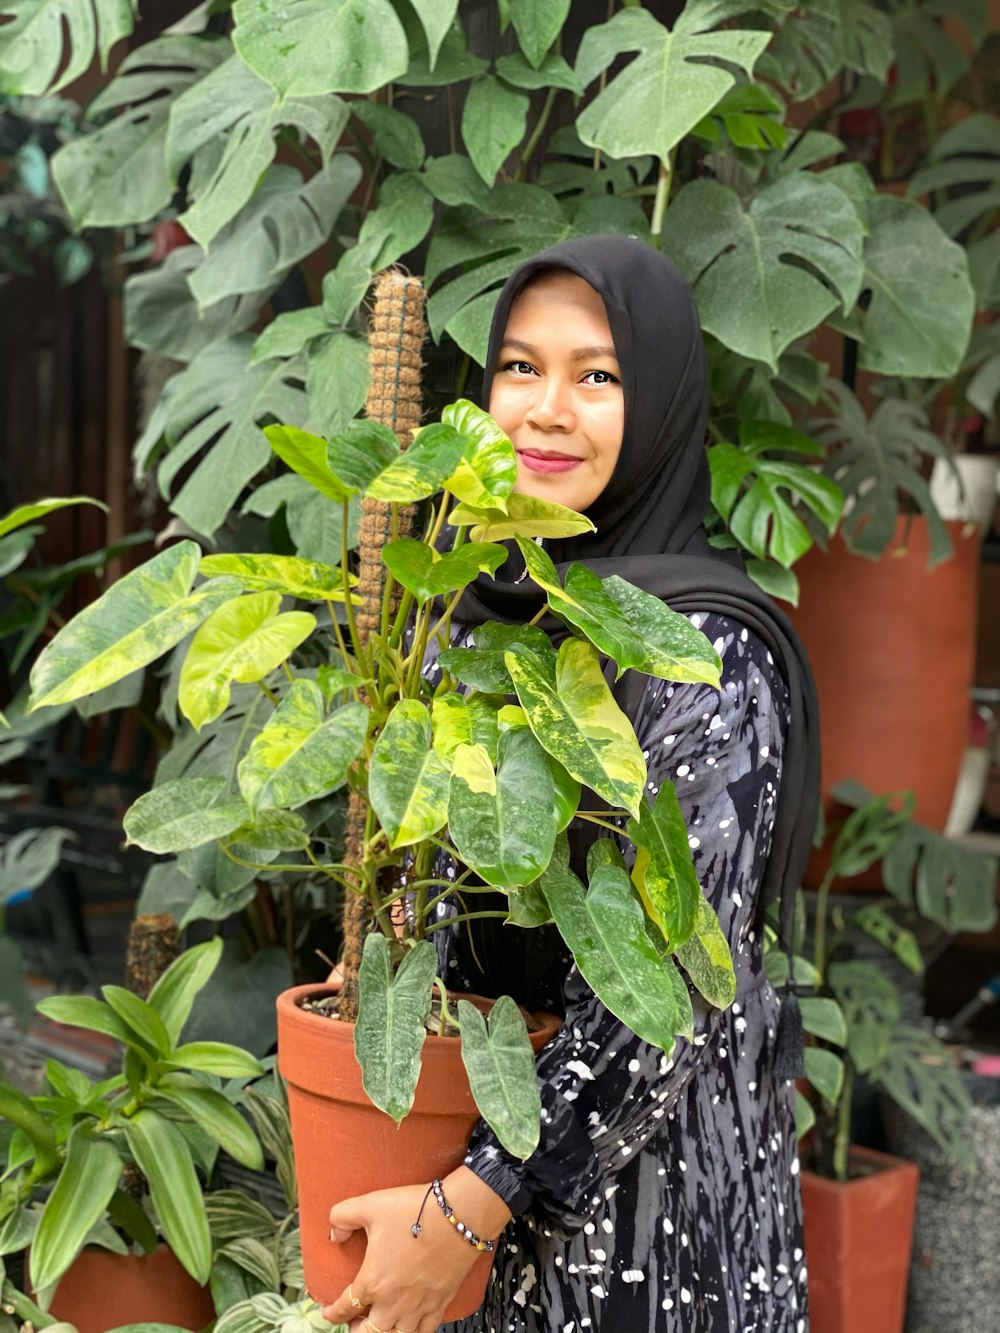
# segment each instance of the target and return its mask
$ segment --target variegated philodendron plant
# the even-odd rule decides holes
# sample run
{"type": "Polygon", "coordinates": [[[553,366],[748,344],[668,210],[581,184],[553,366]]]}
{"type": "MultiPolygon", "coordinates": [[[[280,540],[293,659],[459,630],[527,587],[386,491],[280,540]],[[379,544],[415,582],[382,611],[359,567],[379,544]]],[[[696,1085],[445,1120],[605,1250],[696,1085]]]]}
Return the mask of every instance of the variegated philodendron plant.
{"type": "MultiPolygon", "coordinates": [[[[518,466],[512,444],[488,414],[462,400],[418,432],[404,454],[390,430],[361,420],[330,441],[281,425],[266,429],[276,455],[327,498],[344,532],[340,569],[284,555],[203,555],[193,541],[180,541],[125,577],[65,627],[40,656],[32,675],[32,707],[66,702],[96,691],[190,639],[179,675],[179,706],[196,730],[223,714],[234,682],[259,682],[266,719],[232,761],[231,775],[166,780],[136,802],[124,818],[129,840],[155,853],[177,853],[216,841],[232,860],[277,870],[279,859],[311,863],[371,903],[375,928],[364,944],[356,1047],[369,1097],[398,1122],[411,1107],[435,983],[442,992],[432,932],[473,917],[477,893],[502,891],[511,929],[555,922],[584,977],[607,1007],[643,1038],[669,1051],[693,1023],[688,979],[715,1006],[729,1005],[735,985],[728,945],[698,883],[676,794],[667,782],[649,805],[643,753],[604,676],[601,659],[663,679],[719,685],[720,660],[709,642],[686,618],[618,577],[599,579],[582,564],[571,565],[563,582],[536,539],[592,531],[590,520],[566,508],[514,492],[518,466]],[[516,541],[548,607],[571,631],[557,649],[536,625],[483,624],[469,646],[451,647],[451,620],[464,588],[482,571],[495,572],[507,556],[507,539],[516,541]],[[351,509],[363,495],[397,506],[426,502],[422,537],[388,541],[383,556],[388,573],[380,627],[365,640],[358,632],[347,547],[351,509]],[[361,865],[331,863],[325,841],[312,839],[302,808],[346,783],[367,795],[367,824],[361,865]],[[587,886],[570,870],[565,829],[575,817],[593,821],[637,848],[632,869],[613,837],[601,837],[590,853],[587,886]],[[423,665],[436,640],[441,671],[428,678],[423,665]],[[408,910],[399,936],[391,909],[405,895],[408,910]],[[579,809],[587,788],[611,809],[579,809]],[[440,918],[434,908],[451,895],[459,912],[440,918]]],[[[510,1151],[527,1157],[538,1142],[540,1109],[531,1048],[518,1006],[504,996],[487,1022],[466,1000],[456,1006],[463,1053],[478,1107],[510,1151]]]]}

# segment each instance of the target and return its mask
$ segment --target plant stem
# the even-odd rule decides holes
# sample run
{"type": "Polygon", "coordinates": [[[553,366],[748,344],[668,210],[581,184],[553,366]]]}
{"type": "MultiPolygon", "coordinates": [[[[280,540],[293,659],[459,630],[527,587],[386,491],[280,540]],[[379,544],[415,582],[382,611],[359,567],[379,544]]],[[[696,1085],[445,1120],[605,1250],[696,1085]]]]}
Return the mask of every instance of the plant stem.
{"type": "Polygon", "coordinates": [[[605,828],[616,834],[621,834],[623,829],[599,817],[578,811],[578,816],[603,828],[605,828]]]}
{"type": "Polygon", "coordinates": [[[440,921],[431,923],[424,928],[425,935],[433,931],[459,923],[476,919],[491,918],[506,919],[509,914],[507,911],[485,910],[461,914],[447,917],[440,921]]]}
{"type": "Polygon", "coordinates": [[[849,1059],[844,1058],[844,1082],[837,1110],[837,1116],[833,1166],[836,1179],[842,1181],[848,1180],[851,1114],[854,1072],[849,1059]]]}
{"type": "Polygon", "coordinates": [[[349,525],[349,501],[343,503],[343,513],[341,539],[341,566],[342,576],[348,583],[345,605],[348,628],[354,653],[363,674],[368,677],[371,673],[357,627],[353,604],[350,594],[348,573],[349,565],[348,531],[349,525]]]}
{"type": "MultiPolygon", "coordinates": [[[[817,893],[816,906],[816,922],[814,944],[814,966],[820,978],[821,986],[825,979],[826,949],[827,903],[834,876],[831,868],[826,874],[817,893]]],[[[792,942],[784,941],[785,946],[790,948],[792,942]]]]}
{"type": "Polygon", "coordinates": [[[520,162],[515,177],[515,181],[523,181],[530,161],[537,148],[546,127],[555,103],[558,90],[554,87],[550,87],[546,95],[541,112],[529,138],[520,156],[520,162]]]}
{"type": "Polygon", "coordinates": [[[661,236],[664,217],[667,209],[673,168],[673,159],[672,154],[668,159],[660,161],[651,225],[651,236],[652,242],[657,249],[661,249],[661,236]]]}

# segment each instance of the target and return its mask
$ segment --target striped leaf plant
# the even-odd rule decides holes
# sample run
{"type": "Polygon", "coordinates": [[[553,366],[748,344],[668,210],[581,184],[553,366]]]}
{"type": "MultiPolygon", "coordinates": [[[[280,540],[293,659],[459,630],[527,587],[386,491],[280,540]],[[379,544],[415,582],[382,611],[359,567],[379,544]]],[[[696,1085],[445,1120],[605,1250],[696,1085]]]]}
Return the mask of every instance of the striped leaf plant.
{"type": "Polygon", "coordinates": [[[275,872],[310,865],[370,903],[372,927],[363,951],[355,1043],[368,1097],[398,1122],[411,1108],[433,992],[439,990],[442,1028],[455,1024],[478,1107],[510,1151],[526,1158],[539,1140],[539,1099],[525,1022],[511,999],[500,999],[487,1023],[470,1005],[450,1003],[439,975],[434,931],[481,915],[476,895],[500,891],[507,901],[499,915],[514,929],[555,923],[587,982],[612,1012],[643,1038],[667,1050],[692,1027],[691,986],[720,1008],[732,1002],[735,984],[728,946],[694,872],[682,813],[670,783],[649,803],[644,753],[607,680],[628,670],[677,681],[719,685],[719,655],[687,619],[618,577],[601,579],[577,563],[562,576],[535,539],[590,531],[590,520],[566,508],[514,493],[517,470],[513,446],[490,415],[462,400],[417,432],[405,453],[390,430],[363,419],[327,440],[290,425],[266,428],[273,451],[328,504],[344,535],[339,569],[296,557],[252,553],[204,555],[193,540],[181,540],[127,575],[60,631],[39,657],[31,675],[33,708],[75,701],[175,649],[182,653],[178,705],[197,732],[224,713],[235,685],[257,684],[265,720],[231,760],[229,775],[168,779],[135,802],[123,820],[129,841],[153,853],[176,854],[215,843],[231,861],[275,872]],[[484,624],[456,644],[451,627],[464,590],[481,573],[493,575],[514,541],[553,615],[567,628],[557,647],[536,625],[484,624]],[[347,544],[352,510],[363,496],[389,505],[394,534],[401,507],[420,505],[419,535],[389,540],[382,554],[387,573],[380,623],[367,637],[359,632],[347,544]],[[325,839],[313,837],[304,807],[346,785],[366,798],[366,827],[360,864],[337,861],[325,839]],[[566,831],[572,820],[592,821],[601,835],[591,851],[586,885],[570,867],[566,831]],[[458,912],[440,918],[435,908],[451,897],[458,912]],[[429,649],[436,650],[437,671],[426,671],[429,649]]]}

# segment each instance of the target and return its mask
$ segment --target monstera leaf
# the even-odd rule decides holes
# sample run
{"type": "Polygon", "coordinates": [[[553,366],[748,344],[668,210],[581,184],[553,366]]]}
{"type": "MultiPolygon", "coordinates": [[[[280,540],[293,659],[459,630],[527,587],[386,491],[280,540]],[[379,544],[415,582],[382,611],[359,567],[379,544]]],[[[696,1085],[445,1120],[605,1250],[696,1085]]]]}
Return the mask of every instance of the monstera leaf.
{"type": "Polygon", "coordinates": [[[115,43],[132,32],[137,8],[136,0],[7,0],[0,8],[0,14],[13,20],[0,28],[0,93],[27,96],[40,96],[64,88],[87,71],[97,53],[102,71],[106,69],[109,52],[115,43]]]}
{"type": "Polygon", "coordinates": [[[370,93],[406,73],[409,54],[405,32],[390,0],[280,0],[238,0],[233,8],[236,24],[233,41],[239,53],[248,66],[273,86],[282,98],[312,96],[343,92],[370,93]]]}
{"type": "Polygon", "coordinates": [[[890,0],[888,5],[894,29],[896,77],[886,104],[892,107],[924,102],[927,97],[943,98],[967,72],[969,63],[966,51],[975,50],[989,29],[988,9],[984,0],[890,0]],[[959,22],[968,30],[968,37],[956,30],[959,22]],[[947,28],[941,21],[944,17],[951,21],[947,28]]]}
{"type": "Polygon", "coordinates": [[[908,193],[911,198],[923,195],[931,196],[935,220],[949,235],[954,236],[1000,209],[1000,119],[985,113],[975,113],[952,127],[939,137],[928,155],[928,162],[911,177],[908,193]]]}
{"type": "Polygon", "coordinates": [[[778,357],[797,337],[810,332],[838,308],[849,312],[860,294],[863,275],[863,230],[855,208],[841,189],[809,172],[797,172],[783,177],[757,194],[745,209],[737,193],[714,181],[695,180],[682,189],[668,211],[663,230],[663,246],[693,287],[704,328],[732,350],[777,370],[778,357]]]}
{"type": "Polygon", "coordinates": [[[69,141],[52,158],[53,176],[76,226],[120,226],[148,221],[168,205],[175,190],[166,168],[164,153],[168,115],[172,100],[220,63],[227,52],[227,43],[185,35],[168,35],[146,44],[123,59],[117,77],[90,105],[87,116],[92,120],[114,109],[121,113],[93,134],[69,141]]]}
{"type": "Polygon", "coordinates": [[[194,201],[180,219],[190,235],[206,248],[252,197],[264,172],[271,166],[276,150],[275,135],[283,127],[294,127],[315,140],[326,168],[348,120],[348,108],[337,96],[281,98],[274,88],[249,69],[239,57],[233,54],[207,76],[174,100],[171,106],[165,147],[167,168],[174,184],[186,163],[212,158],[211,170],[193,172],[188,194],[194,201]]]}
{"type": "Polygon", "coordinates": [[[272,451],[258,423],[268,415],[286,422],[304,422],[309,412],[305,393],[290,382],[303,373],[295,362],[271,361],[249,367],[248,363],[254,336],[245,334],[208,345],[185,370],[171,381],[164,411],[164,438],[169,450],[158,469],[158,482],[167,494],[177,473],[195,458],[201,456],[170,506],[194,530],[209,536],[217,530],[249,481],[268,464],[272,451]]]}
{"type": "Polygon", "coordinates": [[[893,32],[889,17],[863,0],[813,0],[806,6],[801,6],[788,16],[778,30],[768,51],[759,63],[758,73],[774,74],[776,81],[791,90],[794,100],[801,101],[813,96],[828,84],[844,68],[884,83],[893,57],[893,32]]]}
{"type": "Polygon", "coordinates": [[[881,1086],[948,1153],[969,1170],[974,1170],[975,1159],[970,1147],[968,1117],[971,1106],[971,1098],[947,1048],[930,1033],[918,1027],[902,1024],[894,1030],[890,1043],[881,1060],[870,1072],[870,1078],[881,1086]]]}
{"type": "Polygon", "coordinates": [[[709,32],[718,17],[713,6],[690,0],[671,31],[658,22],[648,10],[635,7],[623,9],[608,22],[588,29],[581,42],[576,64],[577,76],[586,88],[624,52],[639,52],[638,56],[594,98],[576,120],[580,139],[616,158],[649,152],[666,161],[673,147],[710,112],[736,82],[733,66],[750,75],[756,60],[770,41],[770,32],[733,29],[709,32]]]}

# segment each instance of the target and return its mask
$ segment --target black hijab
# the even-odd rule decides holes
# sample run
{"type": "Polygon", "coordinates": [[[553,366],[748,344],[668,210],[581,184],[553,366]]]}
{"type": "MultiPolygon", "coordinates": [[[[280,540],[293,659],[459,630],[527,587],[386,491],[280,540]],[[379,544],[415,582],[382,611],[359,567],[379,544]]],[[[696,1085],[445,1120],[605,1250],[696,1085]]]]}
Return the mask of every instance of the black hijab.
{"type": "MultiPolygon", "coordinates": [[[[501,292],[491,326],[483,390],[486,405],[513,301],[529,281],[544,270],[561,269],[580,276],[603,298],[621,371],[625,406],[624,434],[618,461],[607,487],[587,511],[598,531],[544,545],[563,575],[571,561],[583,561],[598,577],[621,576],[683,612],[717,612],[731,617],[756,634],[770,652],[789,689],[790,719],[771,846],[762,884],[761,906],[780,898],[781,935],[786,949],[792,944],[796,894],[810,854],[819,801],[819,741],[817,700],[810,667],[801,643],[787,618],[744,572],[732,555],[710,547],[702,525],[710,503],[710,479],[705,444],[708,409],[708,372],[696,306],[684,278],[659,252],[638,239],[610,235],[585,237],[555,245],[515,268],[501,292]]],[[[529,579],[513,582],[524,566],[513,559],[492,578],[480,576],[461,601],[456,618],[474,625],[490,619],[524,624],[544,605],[545,593],[529,579]]],[[[776,1071],[786,1077],[801,1071],[794,986],[783,1004],[784,1034],[779,1034],[776,1071]]],[[[646,679],[628,671],[615,692],[630,717],[646,679]]],[[[539,623],[555,640],[565,636],[566,628],[550,613],[539,623]]]]}

